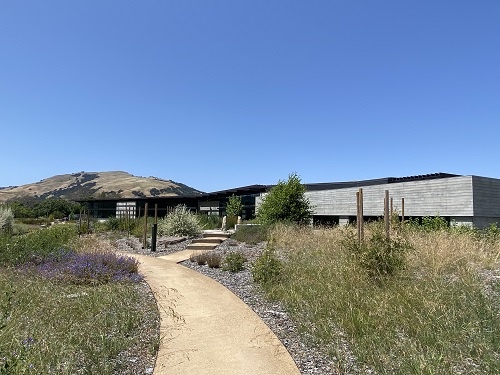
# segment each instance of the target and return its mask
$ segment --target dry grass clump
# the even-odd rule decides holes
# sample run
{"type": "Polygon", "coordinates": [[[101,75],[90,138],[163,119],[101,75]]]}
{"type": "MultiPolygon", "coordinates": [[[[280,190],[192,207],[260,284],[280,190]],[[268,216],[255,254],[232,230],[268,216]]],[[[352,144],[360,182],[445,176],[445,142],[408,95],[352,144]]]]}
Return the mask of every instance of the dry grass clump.
{"type": "MultiPolygon", "coordinates": [[[[283,267],[278,282],[264,284],[265,289],[272,297],[283,301],[297,321],[299,327],[313,340],[327,349],[337,358],[340,372],[354,373],[362,368],[369,367],[380,373],[402,374],[494,373],[500,373],[500,329],[498,296],[500,288],[493,275],[499,270],[498,257],[500,239],[444,230],[426,232],[413,229],[394,231],[391,238],[396,242],[405,240],[409,244],[395,273],[379,274],[369,271],[352,242],[356,240],[354,227],[338,227],[331,229],[319,229],[278,226],[270,233],[269,245],[277,250],[283,267]],[[353,365],[353,361],[345,358],[357,358],[358,366],[353,365]]],[[[392,250],[392,243],[372,241],[379,229],[376,223],[366,226],[366,246],[382,246],[382,250],[392,250]]],[[[386,253],[368,249],[369,256],[384,257],[386,253]]]]}
{"type": "Polygon", "coordinates": [[[411,256],[410,263],[417,269],[424,270],[435,276],[453,273],[465,274],[476,273],[482,269],[489,269],[494,268],[499,259],[500,249],[500,241],[491,239],[487,237],[478,237],[471,234],[456,233],[447,230],[424,233],[417,231],[409,231],[407,234],[409,240],[415,246],[415,251],[411,256]]]}

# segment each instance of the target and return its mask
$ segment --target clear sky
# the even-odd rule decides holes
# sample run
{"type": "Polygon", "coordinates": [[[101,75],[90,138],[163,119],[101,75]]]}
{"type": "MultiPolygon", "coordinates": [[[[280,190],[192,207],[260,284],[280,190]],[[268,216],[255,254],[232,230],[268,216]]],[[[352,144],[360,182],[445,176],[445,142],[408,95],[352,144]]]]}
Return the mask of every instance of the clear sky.
{"type": "Polygon", "coordinates": [[[443,172],[500,178],[500,0],[425,0],[146,0],[142,1],[70,0],[1,0],[0,5],[0,186],[21,185],[63,173],[122,170],[139,176],[154,176],[179,182],[207,192],[254,184],[273,184],[296,171],[305,183],[342,181],[443,172]]]}

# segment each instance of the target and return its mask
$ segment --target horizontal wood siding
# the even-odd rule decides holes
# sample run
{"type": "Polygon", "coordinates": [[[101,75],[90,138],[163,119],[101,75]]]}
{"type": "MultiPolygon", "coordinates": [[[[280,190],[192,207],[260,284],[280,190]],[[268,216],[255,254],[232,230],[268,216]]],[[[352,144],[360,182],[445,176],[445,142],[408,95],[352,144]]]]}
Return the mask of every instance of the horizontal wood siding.
{"type": "MultiPolygon", "coordinates": [[[[447,178],[404,182],[367,186],[363,188],[364,202],[364,216],[383,216],[384,190],[389,190],[396,211],[401,212],[401,198],[405,197],[405,216],[473,216],[473,201],[472,176],[460,176],[447,178]]],[[[356,193],[359,188],[347,188],[345,189],[337,189],[305,192],[314,208],[314,215],[347,216],[356,216],[356,193]]]]}
{"type": "Polygon", "coordinates": [[[500,179],[487,178],[476,176],[472,176],[474,201],[474,216],[489,218],[500,218],[500,179]]]}

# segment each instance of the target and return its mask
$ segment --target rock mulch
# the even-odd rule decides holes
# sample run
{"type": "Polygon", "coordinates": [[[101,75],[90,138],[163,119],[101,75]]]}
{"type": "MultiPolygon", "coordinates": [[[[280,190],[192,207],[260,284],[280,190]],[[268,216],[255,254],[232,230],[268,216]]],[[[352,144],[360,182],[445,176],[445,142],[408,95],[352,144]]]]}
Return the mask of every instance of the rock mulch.
{"type": "MultiPolygon", "coordinates": [[[[322,349],[314,346],[302,335],[298,331],[297,327],[291,319],[283,306],[276,302],[267,300],[264,294],[254,282],[248,268],[240,272],[235,273],[224,271],[220,268],[211,268],[206,265],[201,266],[194,262],[188,260],[181,263],[185,266],[193,269],[217,281],[229,289],[251,308],[270,328],[282,342],[287,349],[299,368],[302,374],[326,375],[337,374],[335,362],[329,359],[322,349]]],[[[158,243],[163,245],[157,247],[157,252],[152,252],[148,249],[143,249],[141,241],[133,237],[126,239],[121,239],[114,242],[118,251],[142,254],[152,256],[161,256],[184,250],[191,241],[186,239],[180,240],[173,238],[160,238],[158,243]]],[[[254,246],[229,239],[220,244],[211,254],[219,254],[223,257],[232,252],[241,252],[247,259],[249,264],[261,254],[265,246],[264,242],[254,246]]]]}

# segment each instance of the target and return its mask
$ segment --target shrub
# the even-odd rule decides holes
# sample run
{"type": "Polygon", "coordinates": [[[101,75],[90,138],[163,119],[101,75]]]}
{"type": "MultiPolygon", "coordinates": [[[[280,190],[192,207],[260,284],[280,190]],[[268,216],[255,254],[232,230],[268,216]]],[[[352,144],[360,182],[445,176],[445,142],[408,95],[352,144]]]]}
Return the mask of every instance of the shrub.
{"type": "Polygon", "coordinates": [[[184,205],[179,205],[169,214],[165,218],[158,221],[158,235],[176,236],[180,237],[183,236],[194,237],[200,235],[202,229],[199,223],[197,215],[189,211],[189,209],[184,205]]]}
{"type": "Polygon", "coordinates": [[[439,216],[432,217],[428,216],[424,217],[419,221],[418,219],[410,219],[407,224],[412,228],[416,229],[420,229],[428,232],[433,231],[444,230],[450,228],[446,220],[438,215],[439,216]]]}
{"type": "Polygon", "coordinates": [[[285,182],[280,180],[277,185],[273,187],[270,191],[264,198],[257,211],[257,217],[261,223],[270,224],[280,222],[289,222],[303,224],[308,223],[312,214],[312,209],[309,201],[305,196],[305,187],[301,183],[300,177],[294,173],[289,175],[288,181],[285,182]]]}
{"type": "Polygon", "coordinates": [[[133,258],[122,256],[112,253],[100,252],[79,254],[67,249],[62,249],[39,261],[41,262],[30,262],[22,266],[22,270],[33,271],[49,279],[74,284],[88,284],[90,285],[103,284],[110,282],[137,282],[142,280],[142,276],[138,274],[138,261],[133,258]]]}
{"type": "Polygon", "coordinates": [[[202,254],[195,256],[195,258],[194,258],[197,264],[201,266],[207,264],[207,255],[205,254],[202,254]]]}
{"type": "Polygon", "coordinates": [[[220,268],[221,264],[221,259],[222,259],[221,255],[217,254],[211,254],[207,255],[207,265],[211,268],[220,268]]]}
{"type": "Polygon", "coordinates": [[[405,260],[406,254],[412,247],[407,241],[397,238],[395,239],[387,238],[383,232],[381,225],[377,225],[378,223],[371,225],[372,235],[360,244],[355,237],[353,232],[347,233],[343,243],[353,254],[361,266],[366,269],[371,277],[379,277],[392,275],[405,268],[406,264],[405,260]]]}
{"type": "Polygon", "coordinates": [[[35,231],[22,236],[10,237],[0,236],[0,264],[18,265],[29,261],[33,259],[42,259],[52,254],[62,248],[67,246],[72,240],[76,238],[77,232],[73,226],[65,225],[59,225],[35,231]]]}
{"type": "Polygon", "coordinates": [[[235,252],[228,254],[225,258],[223,262],[223,270],[225,271],[229,271],[235,273],[243,270],[244,268],[244,264],[247,260],[245,256],[240,252],[235,252]]]}
{"type": "Polygon", "coordinates": [[[12,210],[8,207],[2,205],[1,207],[0,205],[0,233],[3,232],[11,232],[13,223],[14,216],[12,210]]]}
{"type": "Polygon", "coordinates": [[[267,240],[269,231],[269,225],[262,225],[245,225],[238,227],[235,233],[231,235],[231,239],[232,238],[238,241],[248,243],[246,244],[254,245],[267,240]]]}
{"type": "Polygon", "coordinates": [[[283,269],[283,266],[274,249],[268,248],[263,252],[261,256],[256,259],[252,264],[252,268],[251,271],[254,281],[264,285],[277,282],[279,280],[281,273],[283,269]]]}

